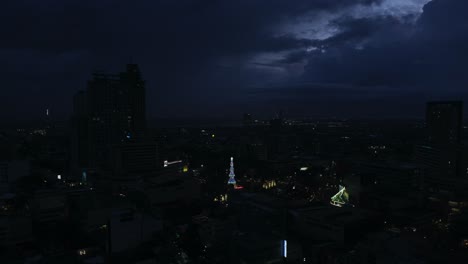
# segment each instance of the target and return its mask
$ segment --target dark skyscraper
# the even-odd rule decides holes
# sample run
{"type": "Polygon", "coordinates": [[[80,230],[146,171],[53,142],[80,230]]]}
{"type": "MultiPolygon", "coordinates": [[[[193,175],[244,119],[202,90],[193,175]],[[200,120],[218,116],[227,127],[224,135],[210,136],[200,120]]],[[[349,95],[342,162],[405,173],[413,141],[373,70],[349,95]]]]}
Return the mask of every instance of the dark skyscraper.
{"type": "Polygon", "coordinates": [[[426,125],[427,143],[416,147],[416,159],[425,169],[425,183],[431,189],[438,190],[440,189],[454,191],[462,185],[453,182],[466,174],[466,165],[463,159],[463,149],[461,141],[463,122],[463,102],[459,101],[447,101],[445,102],[428,102],[426,112],[426,125]]]}
{"type": "Polygon", "coordinates": [[[460,142],[462,129],[463,115],[463,102],[459,101],[449,101],[445,102],[430,102],[427,104],[426,115],[426,120],[429,143],[438,144],[455,144],[460,142]]]}
{"type": "Polygon", "coordinates": [[[253,124],[253,122],[251,114],[247,113],[246,112],[243,116],[243,125],[245,126],[249,126],[253,124]]]}
{"type": "MultiPolygon", "coordinates": [[[[116,75],[110,74],[94,73],[92,80],[88,81],[87,92],[79,92],[74,101],[74,110],[82,113],[74,116],[85,116],[87,123],[76,127],[79,131],[86,129],[88,134],[86,136],[79,134],[76,142],[82,142],[86,137],[86,142],[87,162],[79,162],[91,168],[99,167],[108,162],[111,146],[117,144],[134,140],[143,137],[146,126],[146,110],[144,81],[142,79],[138,66],[135,64],[128,64],[125,72],[116,75]]],[[[86,151],[82,149],[76,152],[81,153],[86,151]]]]}
{"type": "Polygon", "coordinates": [[[88,157],[89,153],[88,142],[88,120],[86,108],[86,94],[84,91],[80,91],[73,97],[73,112],[71,120],[71,124],[72,128],[71,133],[71,171],[74,176],[78,178],[81,173],[82,169],[88,167],[88,157]]]}

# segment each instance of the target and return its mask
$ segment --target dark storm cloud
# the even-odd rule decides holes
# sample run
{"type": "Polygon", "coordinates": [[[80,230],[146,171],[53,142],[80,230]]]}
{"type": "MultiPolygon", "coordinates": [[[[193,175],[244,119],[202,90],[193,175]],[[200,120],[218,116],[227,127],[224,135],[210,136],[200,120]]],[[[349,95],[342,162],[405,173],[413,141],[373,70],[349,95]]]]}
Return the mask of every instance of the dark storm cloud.
{"type": "MultiPolygon", "coordinates": [[[[169,0],[132,2],[120,0],[93,1],[89,0],[49,1],[19,0],[4,3],[0,12],[0,31],[3,37],[0,43],[1,71],[6,73],[4,83],[15,88],[3,97],[12,113],[23,112],[12,101],[28,103],[31,109],[54,107],[65,113],[70,109],[71,96],[77,89],[83,89],[92,70],[120,71],[128,61],[139,63],[148,82],[148,106],[153,116],[203,114],[230,110],[225,105],[233,105],[235,101],[244,100],[244,88],[261,81],[266,83],[281,76],[283,82],[343,83],[353,86],[396,86],[395,92],[401,91],[407,87],[443,84],[447,79],[456,86],[466,82],[463,69],[468,58],[466,32],[467,19],[464,14],[468,7],[465,0],[435,0],[426,6],[422,15],[416,24],[412,23],[413,17],[387,15],[347,15],[347,10],[357,6],[372,7],[386,5],[384,0],[297,0],[293,1],[275,0],[243,0],[233,1],[211,0],[169,0]],[[325,39],[315,39],[277,30],[282,23],[317,14],[331,15],[340,13],[326,25],[338,29],[325,39]],[[272,58],[268,61],[256,60],[257,56],[265,53],[272,58]],[[296,77],[302,62],[307,64],[300,79],[296,77]],[[35,94],[34,100],[24,97],[27,93],[35,94]]],[[[281,89],[288,93],[286,85],[281,89]]]]}
{"type": "Polygon", "coordinates": [[[279,60],[280,63],[284,63],[289,64],[301,62],[307,57],[307,53],[305,50],[302,50],[298,51],[294,51],[287,54],[283,59],[279,60]]]}
{"type": "Polygon", "coordinates": [[[274,21],[284,17],[297,15],[312,10],[328,10],[358,3],[371,3],[371,1],[349,0],[295,1],[293,5],[288,1],[277,0],[271,1],[262,0],[252,1],[248,0],[232,1],[211,0],[207,1],[140,1],[136,4],[125,1],[11,1],[5,5],[1,14],[2,33],[8,36],[0,45],[4,48],[30,48],[56,51],[80,49],[109,49],[130,48],[122,46],[129,43],[132,47],[158,45],[163,45],[180,47],[184,45],[198,47],[202,44],[217,48],[218,52],[225,53],[231,51],[254,51],[258,49],[273,50],[290,46],[289,39],[284,37],[272,38],[267,29],[274,21]],[[140,40],[145,40],[148,42],[135,42],[140,40]]]}
{"type": "MultiPolygon", "coordinates": [[[[199,94],[203,103],[209,103],[208,96],[215,94],[221,95],[245,84],[242,78],[257,78],[237,64],[231,65],[230,72],[218,67],[217,61],[221,58],[235,57],[241,60],[259,52],[275,52],[306,47],[311,41],[286,34],[276,35],[274,25],[283,20],[314,10],[333,10],[356,4],[372,4],[371,0],[319,0],[315,1],[249,0],[230,1],[212,0],[203,1],[189,0],[175,1],[171,0],[130,2],[121,0],[93,1],[89,0],[49,1],[17,0],[3,3],[0,13],[0,31],[3,37],[0,46],[3,62],[0,70],[8,73],[4,82],[17,90],[3,98],[26,100],[22,95],[39,90],[43,92],[36,97],[37,104],[30,104],[30,108],[40,108],[49,105],[65,112],[71,108],[66,103],[75,91],[84,88],[86,79],[91,70],[98,69],[113,71],[122,70],[123,64],[132,60],[140,64],[148,82],[150,109],[154,112],[178,102],[182,105],[194,101],[193,96],[199,94]],[[176,99],[166,100],[177,95],[176,99]]],[[[21,111],[12,107],[9,112],[21,111]]],[[[190,113],[192,105],[186,107],[190,113]]]]}
{"type": "MultiPolygon", "coordinates": [[[[384,16],[371,18],[366,17],[362,18],[351,18],[347,17],[341,18],[336,21],[333,21],[333,24],[340,29],[340,32],[333,36],[317,43],[318,45],[322,45],[326,48],[338,46],[338,47],[349,44],[354,45],[371,40],[376,37],[380,38],[383,36],[394,37],[398,34],[404,33],[407,29],[403,27],[409,26],[397,18],[390,16],[384,16]],[[395,30],[393,33],[391,29],[395,30]]],[[[405,35],[399,37],[400,40],[405,35]]],[[[379,40],[383,42],[383,39],[379,40]]]]}
{"type": "Polygon", "coordinates": [[[344,115],[365,115],[370,108],[374,114],[394,116],[402,116],[418,113],[422,117],[424,101],[439,99],[468,99],[468,48],[468,18],[466,14],[468,2],[463,0],[435,0],[425,5],[423,14],[414,22],[414,16],[398,17],[385,15],[381,16],[353,18],[345,16],[333,21],[339,32],[328,38],[314,41],[315,49],[308,53],[295,52],[288,55],[280,62],[289,63],[308,61],[301,79],[312,84],[299,88],[286,84],[284,88],[271,90],[272,102],[286,108],[296,108],[302,105],[301,112],[306,108],[309,101],[309,112],[324,113],[323,108],[331,112],[340,112],[344,115]],[[333,83],[344,84],[339,89],[314,83],[333,83]],[[327,105],[335,105],[339,109],[328,109],[327,105]],[[406,105],[396,109],[395,105],[406,105]]]}
{"type": "Polygon", "coordinates": [[[411,61],[413,54],[412,45],[405,43],[409,25],[401,22],[391,17],[379,17],[374,19],[367,18],[363,19],[347,20],[346,23],[340,22],[342,31],[334,36],[318,43],[322,48],[322,50],[314,52],[308,56],[308,64],[305,68],[304,78],[310,81],[331,82],[339,82],[366,85],[392,85],[406,79],[405,75],[401,74],[411,61]]]}
{"type": "Polygon", "coordinates": [[[465,72],[467,68],[468,53],[466,47],[468,43],[468,18],[465,13],[468,8],[468,2],[461,0],[435,0],[427,4],[419,20],[414,24],[390,17],[379,17],[372,19],[362,19],[340,22],[341,33],[321,42],[325,46],[329,48],[326,53],[317,53],[310,55],[309,60],[304,77],[309,80],[320,81],[328,81],[332,79],[336,82],[355,83],[366,85],[413,85],[415,89],[421,86],[431,86],[434,90],[426,88],[428,92],[443,92],[452,85],[452,89],[459,89],[468,84],[465,72]]]}

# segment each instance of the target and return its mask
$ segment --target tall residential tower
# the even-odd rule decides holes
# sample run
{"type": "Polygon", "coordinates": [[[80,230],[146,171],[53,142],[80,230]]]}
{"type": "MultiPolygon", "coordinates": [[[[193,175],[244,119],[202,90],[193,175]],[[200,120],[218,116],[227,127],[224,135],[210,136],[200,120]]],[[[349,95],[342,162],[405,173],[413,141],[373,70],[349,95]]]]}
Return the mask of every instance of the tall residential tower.
{"type": "Polygon", "coordinates": [[[73,123],[74,127],[73,150],[77,164],[73,167],[97,168],[102,167],[109,161],[111,147],[115,145],[121,144],[138,139],[143,137],[146,127],[145,83],[141,76],[138,65],[134,64],[128,64],[125,71],[118,74],[112,74],[94,73],[92,79],[88,83],[86,91],[81,91],[74,97],[74,112],[73,123]]]}
{"type": "Polygon", "coordinates": [[[460,143],[463,124],[463,102],[459,101],[441,101],[439,102],[431,102],[427,103],[426,114],[426,122],[428,135],[428,139],[431,144],[455,144],[460,143]]]}

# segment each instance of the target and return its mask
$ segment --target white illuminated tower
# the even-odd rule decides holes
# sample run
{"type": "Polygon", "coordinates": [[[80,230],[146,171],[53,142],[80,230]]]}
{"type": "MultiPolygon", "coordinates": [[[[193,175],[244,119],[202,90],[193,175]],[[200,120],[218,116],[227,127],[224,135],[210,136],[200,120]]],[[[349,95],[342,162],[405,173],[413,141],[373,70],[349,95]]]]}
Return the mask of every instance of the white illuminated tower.
{"type": "Polygon", "coordinates": [[[236,185],[236,183],[234,169],[233,157],[231,157],[230,164],[230,168],[228,184],[235,185],[236,185]]]}

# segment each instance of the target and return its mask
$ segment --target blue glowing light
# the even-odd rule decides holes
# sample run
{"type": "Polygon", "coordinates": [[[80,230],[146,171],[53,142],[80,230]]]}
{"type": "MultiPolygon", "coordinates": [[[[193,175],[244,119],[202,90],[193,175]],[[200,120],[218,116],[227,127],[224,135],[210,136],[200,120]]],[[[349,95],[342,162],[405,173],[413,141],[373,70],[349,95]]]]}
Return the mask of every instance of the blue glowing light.
{"type": "Polygon", "coordinates": [[[287,240],[283,240],[283,257],[286,258],[287,258],[287,240]]]}
{"type": "Polygon", "coordinates": [[[86,182],[87,180],[87,175],[86,171],[83,171],[82,174],[82,182],[86,182]]]}

